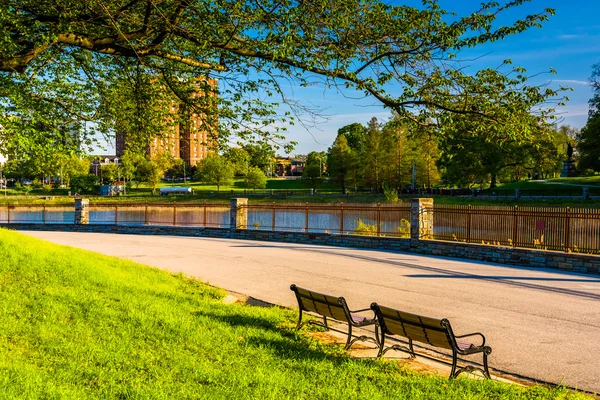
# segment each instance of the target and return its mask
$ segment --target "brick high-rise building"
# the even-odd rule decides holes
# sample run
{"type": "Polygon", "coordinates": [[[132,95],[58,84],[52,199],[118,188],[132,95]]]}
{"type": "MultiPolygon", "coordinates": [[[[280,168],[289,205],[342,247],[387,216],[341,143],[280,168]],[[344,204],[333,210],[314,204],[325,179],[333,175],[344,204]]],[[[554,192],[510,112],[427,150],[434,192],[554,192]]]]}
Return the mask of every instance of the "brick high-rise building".
{"type": "MultiPolygon", "coordinates": [[[[163,152],[169,153],[175,158],[181,158],[188,166],[195,166],[201,160],[205,158],[212,151],[216,151],[216,138],[217,132],[216,128],[217,120],[214,115],[210,118],[204,117],[195,110],[186,109],[184,106],[173,103],[170,109],[170,113],[174,116],[174,120],[178,120],[181,122],[175,124],[168,131],[159,137],[153,138],[146,149],[147,154],[151,156],[163,152]]],[[[116,154],[119,158],[122,156],[127,147],[127,140],[123,133],[117,132],[116,137],[116,154]]],[[[214,79],[208,79],[207,83],[215,88],[218,82],[214,79]]],[[[193,95],[193,97],[202,96],[204,93],[198,92],[193,95]]]]}

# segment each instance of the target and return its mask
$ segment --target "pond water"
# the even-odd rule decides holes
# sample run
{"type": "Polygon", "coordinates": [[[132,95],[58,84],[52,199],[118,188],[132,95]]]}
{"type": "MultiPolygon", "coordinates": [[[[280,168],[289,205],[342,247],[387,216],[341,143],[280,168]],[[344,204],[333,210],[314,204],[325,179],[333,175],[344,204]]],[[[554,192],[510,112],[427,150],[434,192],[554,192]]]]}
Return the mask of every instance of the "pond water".
{"type": "MultiPolygon", "coordinates": [[[[363,230],[371,229],[370,234],[376,234],[377,210],[344,211],[343,218],[340,210],[313,210],[305,211],[256,209],[249,209],[248,214],[248,229],[306,232],[326,232],[338,235],[342,229],[345,234],[354,233],[362,224],[363,230]]],[[[147,209],[143,206],[119,206],[118,208],[110,206],[91,206],[89,213],[89,224],[150,225],[171,225],[186,226],[229,227],[230,213],[229,207],[211,207],[204,210],[203,206],[161,207],[149,205],[147,209]]],[[[12,206],[9,213],[5,207],[0,209],[0,222],[25,223],[73,224],[75,216],[72,206],[47,208],[37,207],[22,207],[12,206]]],[[[403,236],[408,237],[409,229],[408,215],[406,211],[381,211],[380,216],[380,234],[388,236],[403,236]]]]}

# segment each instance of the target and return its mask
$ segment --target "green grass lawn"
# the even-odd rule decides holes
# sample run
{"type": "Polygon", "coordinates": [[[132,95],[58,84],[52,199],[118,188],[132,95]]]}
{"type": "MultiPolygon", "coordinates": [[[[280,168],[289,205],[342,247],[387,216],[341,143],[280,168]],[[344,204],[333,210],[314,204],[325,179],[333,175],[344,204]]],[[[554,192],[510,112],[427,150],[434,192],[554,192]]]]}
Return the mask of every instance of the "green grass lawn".
{"type": "Polygon", "coordinates": [[[544,180],[525,180],[498,185],[498,189],[503,190],[513,190],[517,188],[524,190],[548,190],[552,191],[563,190],[572,190],[576,191],[582,188],[578,185],[585,186],[589,186],[593,187],[600,186],[600,175],[593,175],[595,176],[563,178],[556,178],[544,180]]]}
{"type": "Polygon", "coordinates": [[[223,291],[187,278],[119,259],[51,244],[6,230],[0,230],[0,399],[247,399],[355,399],[475,399],[536,398],[543,399],[586,398],[563,389],[548,389],[540,386],[525,388],[494,382],[465,379],[450,380],[423,375],[403,369],[393,362],[349,358],[340,346],[325,345],[293,330],[296,313],[285,309],[222,304],[223,291]]]}

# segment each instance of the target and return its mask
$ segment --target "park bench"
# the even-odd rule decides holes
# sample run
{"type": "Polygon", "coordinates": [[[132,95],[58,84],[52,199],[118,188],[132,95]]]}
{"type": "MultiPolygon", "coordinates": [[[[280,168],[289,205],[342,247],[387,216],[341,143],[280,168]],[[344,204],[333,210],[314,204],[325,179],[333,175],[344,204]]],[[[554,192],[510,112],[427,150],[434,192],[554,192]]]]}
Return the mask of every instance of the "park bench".
{"type": "Polygon", "coordinates": [[[411,359],[415,357],[413,341],[423,343],[435,347],[448,349],[452,351],[452,368],[449,378],[454,378],[463,372],[469,372],[480,371],[486,378],[490,379],[487,356],[492,352],[491,347],[485,345],[485,336],[479,332],[460,336],[454,334],[450,322],[446,319],[436,319],[409,313],[372,303],[370,308],[375,312],[381,334],[379,341],[380,346],[378,357],[382,357],[388,350],[399,350],[409,352],[411,359]],[[470,355],[478,353],[483,353],[483,369],[469,365],[457,368],[457,361],[458,355],[470,355]],[[400,345],[395,345],[385,348],[385,341],[386,335],[395,335],[408,339],[408,347],[400,345]],[[469,339],[479,337],[478,343],[474,343],[469,339]]]}
{"type": "Polygon", "coordinates": [[[367,318],[358,314],[360,312],[370,311],[370,308],[359,310],[350,310],[344,298],[324,294],[305,289],[292,284],[290,288],[295,294],[299,305],[299,316],[297,326],[298,331],[306,324],[312,324],[322,326],[328,330],[332,330],[347,334],[347,339],[345,349],[349,349],[356,341],[371,341],[379,346],[377,322],[376,318],[367,318]],[[352,331],[353,327],[365,327],[371,325],[375,325],[375,338],[370,337],[363,335],[352,338],[352,331]],[[339,331],[329,327],[327,320],[329,318],[342,322],[345,322],[348,326],[347,332],[339,331]],[[315,313],[323,317],[323,322],[311,320],[302,323],[303,311],[315,313]]]}

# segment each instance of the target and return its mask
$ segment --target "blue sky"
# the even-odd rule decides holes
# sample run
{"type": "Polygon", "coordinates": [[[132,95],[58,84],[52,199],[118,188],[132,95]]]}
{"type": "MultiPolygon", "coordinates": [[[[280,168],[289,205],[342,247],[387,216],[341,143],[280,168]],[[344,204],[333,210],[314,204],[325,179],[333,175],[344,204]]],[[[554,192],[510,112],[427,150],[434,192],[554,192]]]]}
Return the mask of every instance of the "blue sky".
{"type": "MultiPolygon", "coordinates": [[[[532,75],[554,68],[558,74],[543,74],[531,80],[533,84],[543,83],[551,80],[553,86],[563,85],[572,87],[575,91],[568,93],[570,100],[567,106],[559,110],[564,123],[579,128],[583,127],[587,121],[588,101],[592,94],[591,88],[587,83],[593,63],[600,63],[600,0],[534,0],[507,13],[499,22],[504,24],[527,15],[541,12],[546,8],[555,8],[556,14],[540,29],[534,28],[524,33],[509,37],[504,40],[470,50],[468,56],[472,58],[483,56],[475,62],[469,63],[474,68],[496,67],[505,59],[512,59],[514,65],[522,66],[532,75]]],[[[373,116],[383,120],[389,118],[389,113],[371,99],[360,99],[348,98],[352,93],[341,94],[334,89],[313,86],[305,89],[294,87],[294,95],[297,100],[311,103],[324,109],[323,113],[329,116],[328,120],[323,120],[313,126],[293,126],[288,129],[287,137],[298,142],[293,154],[305,154],[312,150],[323,151],[329,147],[335,138],[338,129],[345,125],[355,122],[365,123],[373,116]]],[[[444,9],[456,12],[459,16],[478,10],[481,0],[441,0],[440,4],[444,9]]],[[[418,6],[420,1],[393,1],[392,3],[413,3],[418,6]]]]}

